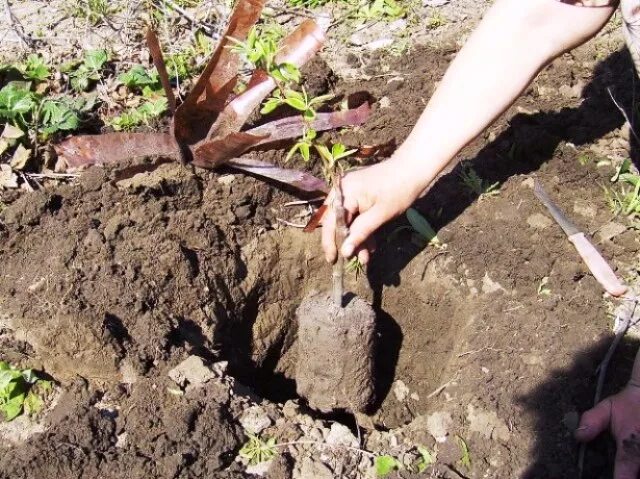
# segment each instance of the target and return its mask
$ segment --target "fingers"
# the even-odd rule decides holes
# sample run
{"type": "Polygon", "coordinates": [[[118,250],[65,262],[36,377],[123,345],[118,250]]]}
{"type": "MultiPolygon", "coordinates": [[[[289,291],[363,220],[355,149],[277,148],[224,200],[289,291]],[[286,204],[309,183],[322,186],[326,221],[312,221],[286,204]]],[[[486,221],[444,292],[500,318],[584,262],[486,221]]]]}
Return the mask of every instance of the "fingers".
{"type": "Polygon", "coordinates": [[[636,455],[631,456],[624,452],[624,446],[619,444],[615,460],[614,475],[614,479],[638,479],[638,474],[640,471],[640,459],[636,455]]]}
{"type": "Polygon", "coordinates": [[[370,257],[370,251],[366,248],[362,248],[357,252],[357,256],[359,261],[362,265],[366,265],[369,263],[370,257]]]}
{"type": "Polygon", "coordinates": [[[375,206],[356,217],[350,227],[349,234],[341,249],[341,254],[347,258],[351,257],[357,250],[375,231],[384,221],[380,212],[376,206],[375,206]]]}
{"type": "Polygon", "coordinates": [[[575,432],[576,439],[581,442],[587,442],[592,440],[607,429],[609,426],[611,418],[611,410],[612,404],[610,398],[607,398],[591,409],[587,411],[582,415],[578,429],[575,432]]]}

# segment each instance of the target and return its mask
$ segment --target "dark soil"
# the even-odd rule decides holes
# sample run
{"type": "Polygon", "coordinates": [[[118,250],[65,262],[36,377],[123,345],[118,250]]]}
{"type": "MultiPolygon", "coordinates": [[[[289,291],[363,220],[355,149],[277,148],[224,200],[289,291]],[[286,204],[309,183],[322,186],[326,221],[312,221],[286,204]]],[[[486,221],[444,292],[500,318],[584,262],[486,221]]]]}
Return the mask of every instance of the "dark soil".
{"type": "MultiPolygon", "coordinates": [[[[282,206],[291,197],[254,179],[237,176],[230,184],[218,174],[167,165],[122,184],[115,170],[90,169],[76,184],[21,196],[2,213],[0,227],[0,315],[20,345],[29,344],[27,361],[55,377],[65,394],[47,418],[48,431],[0,452],[0,477],[102,477],[239,477],[233,458],[245,439],[227,398],[212,385],[177,396],[171,395],[167,371],[191,353],[211,361],[228,360],[231,374],[263,396],[279,402],[295,396],[296,335],[295,310],[309,291],[325,289],[331,272],[322,259],[318,238],[278,225],[277,216],[296,221],[295,212],[282,206]]],[[[462,152],[485,181],[499,184],[500,194],[479,198],[462,187],[457,170],[439,180],[417,206],[433,224],[446,248],[421,250],[413,245],[408,234],[390,235],[405,220],[401,219],[383,229],[367,282],[350,280],[350,289],[374,305],[378,330],[375,379],[377,400],[372,420],[379,429],[397,428],[420,415],[447,413],[452,419],[442,456],[456,463],[453,436],[465,437],[473,462],[468,477],[576,477],[577,447],[562,419],[590,407],[595,383],[592,375],[610,340],[610,322],[601,289],[557,226],[540,220],[545,213],[526,181],[534,175],[583,230],[593,233],[612,219],[600,185],[608,183],[612,169],[598,168],[588,147],[603,138],[617,138],[624,120],[607,95],[608,86],[627,110],[631,102],[631,64],[626,53],[615,53],[600,61],[596,51],[585,49],[554,62],[494,128],[462,152]],[[479,411],[496,413],[502,434],[477,421],[479,411]],[[561,93],[558,85],[577,86],[585,86],[575,97],[561,93]],[[547,276],[550,295],[538,295],[538,284],[547,276]],[[407,398],[395,393],[398,379],[411,391],[407,398]],[[589,164],[582,167],[577,158],[588,154],[589,164]]],[[[378,100],[387,96],[390,107],[377,107],[370,123],[343,136],[353,143],[400,143],[409,132],[454,52],[421,50],[390,65],[396,77],[380,77],[356,84],[338,84],[336,90],[346,95],[365,90],[378,100]]],[[[625,276],[640,247],[636,236],[624,234],[598,245],[625,276]]],[[[604,439],[587,456],[586,478],[609,477],[612,451],[604,439]]],[[[629,343],[615,356],[616,376],[625,377],[636,351],[629,343]]],[[[281,160],[286,150],[255,153],[263,158],[281,160]]],[[[8,346],[0,357],[22,357],[8,346]]],[[[611,392],[620,384],[616,377],[607,383],[611,392]]]]}

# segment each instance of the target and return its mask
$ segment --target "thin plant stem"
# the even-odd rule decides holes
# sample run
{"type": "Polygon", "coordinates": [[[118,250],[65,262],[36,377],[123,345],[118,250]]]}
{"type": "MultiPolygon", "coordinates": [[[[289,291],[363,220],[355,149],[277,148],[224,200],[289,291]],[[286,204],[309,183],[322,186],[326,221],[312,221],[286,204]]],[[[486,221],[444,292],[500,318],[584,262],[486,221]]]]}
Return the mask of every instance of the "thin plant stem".
{"type": "MultiPolygon", "coordinates": [[[[347,230],[344,205],[343,204],[343,195],[341,185],[341,176],[337,171],[333,175],[334,195],[332,206],[336,221],[335,241],[338,252],[347,236],[347,230]]],[[[335,304],[340,307],[343,307],[344,277],[344,259],[342,255],[338,253],[338,257],[333,267],[332,276],[332,297],[335,304]]]]}

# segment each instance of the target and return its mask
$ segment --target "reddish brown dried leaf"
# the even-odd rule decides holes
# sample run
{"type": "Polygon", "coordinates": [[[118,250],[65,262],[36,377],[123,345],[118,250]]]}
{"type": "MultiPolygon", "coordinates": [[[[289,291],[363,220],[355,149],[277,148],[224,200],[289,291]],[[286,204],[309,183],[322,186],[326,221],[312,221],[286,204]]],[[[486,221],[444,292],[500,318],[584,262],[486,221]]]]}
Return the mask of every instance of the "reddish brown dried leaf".
{"type": "MultiPolygon", "coordinates": [[[[232,132],[237,131],[244,125],[249,117],[262,102],[276,87],[275,81],[265,71],[255,71],[247,89],[228,103],[217,120],[212,126],[207,136],[209,139],[226,135],[232,132]]],[[[290,63],[298,67],[302,66],[312,58],[322,47],[326,39],[324,30],[312,20],[306,20],[280,43],[276,63],[290,63]]]]}
{"type": "Polygon", "coordinates": [[[232,43],[229,37],[242,41],[246,39],[247,35],[251,28],[257,21],[267,0],[238,0],[231,15],[227,29],[202,74],[182,105],[176,110],[174,121],[174,133],[179,143],[192,145],[205,138],[215,118],[213,114],[222,110],[234,88],[237,80],[237,73],[240,62],[239,56],[232,49],[227,48],[232,43]]]}
{"type": "Polygon", "coordinates": [[[261,144],[301,137],[306,127],[310,127],[317,131],[324,131],[349,126],[361,125],[369,119],[371,112],[369,104],[365,103],[357,108],[343,111],[327,113],[319,113],[311,123],[308,123],[299,115],[274,121],[246,131],[246,133],[266,137],[259,143],[261,144]]]}
{"type": "Polygon", "coordinates": [[[328,205],[324,204],[315,211],[307,224],[303,230],[306,233],[310,233],[314,231],[321,225],[325,215],[327,211],[328,205]]]}
{"type": "Polygon", "coordinates": [[[212,169],[226,162],[230,159],[238,157],[247,150],[260,142],[265,138],[245,133],[232,133],[219,140],[215,140],[201,144],[193,151],[193,165],[205,168],[212,169]]]}
{"type": "Polygon", "coordinates": [[[258,160],[246,158],[237,158],[228,162],[226,165],[238,170],[263,178],[287,185],[298,190],[310,193],[321,194],[327,194],[329,190],[327,183],[323,180],[316,177],[304,171],[282,168],[270,163],[258,160]]]}
{"type": "Polygon", "coordinates": [[[157,71],[160,77],[161,83],[168,101],[169,110],[173,114],[175,114],[176,108],[176,99],[173,90],[172,90],[164,59],[160,45],[159,40],[155,31],[151,29],[147,30],[146,38],[147,44],[157,71]]]}
{"type": "Polygon", "coordinates": [[[58,163],[55,168],[59,171],[66,171],[90,165],[109,164],[127,161],[132,159],[148,157],[163,157],[175,159],[179,159],[179,148],[173,137],[166,133],[112,133],[100,135],[90,135],[73,137],[55,146],[58,157],[58,163]]]}

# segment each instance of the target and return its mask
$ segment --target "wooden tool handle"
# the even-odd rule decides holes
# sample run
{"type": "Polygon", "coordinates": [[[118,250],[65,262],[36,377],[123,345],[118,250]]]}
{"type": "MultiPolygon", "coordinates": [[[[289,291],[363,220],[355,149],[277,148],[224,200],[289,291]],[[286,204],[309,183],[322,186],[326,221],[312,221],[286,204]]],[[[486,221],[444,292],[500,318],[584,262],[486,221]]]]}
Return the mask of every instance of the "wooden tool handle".
{"type": "Polygon", "coordinates": [[[621,296],[628,290],[627,286],[622,283],[610,266],[600,253],[586,237],[583,233],[577,233],[569,237],[569,238],[595,278],[604,288],[607,292],[613,296],[621,296]]]}

